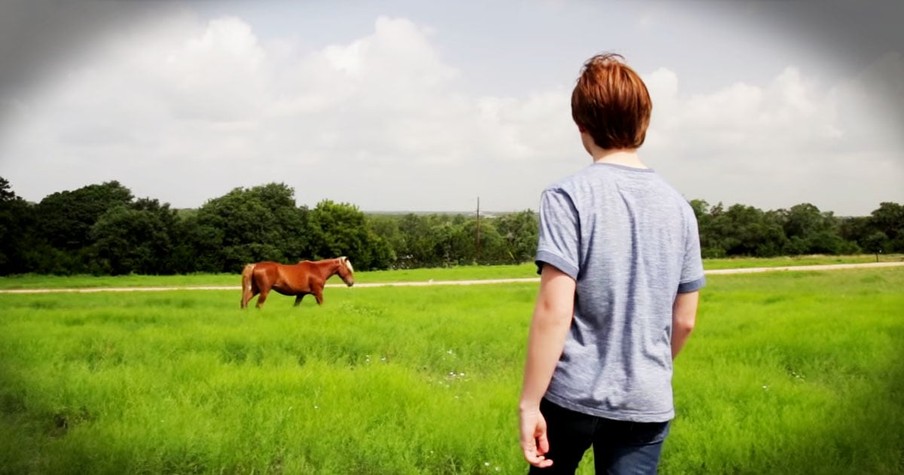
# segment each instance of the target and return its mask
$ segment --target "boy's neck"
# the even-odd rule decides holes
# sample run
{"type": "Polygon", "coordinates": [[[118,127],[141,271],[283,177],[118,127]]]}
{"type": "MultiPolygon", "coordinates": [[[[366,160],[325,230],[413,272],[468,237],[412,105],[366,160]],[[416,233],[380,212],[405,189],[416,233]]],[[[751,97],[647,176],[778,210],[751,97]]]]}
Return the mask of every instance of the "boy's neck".
{"type": "Polygon", "coordinates": [[[640,168],[644,169],[649,168],[640,160],[636,149],[597,149],[590,152],[594,163],[600,163],[613,164],[636,168],[640,168]]]}
{"type": "Polygon", "coordinates": [[[638,157],[636,148],[630,149],[626,148],[622,149],[604,149],[598,146],[586,131],[580,131],[581,139],[585,149],[591,156],[594,163],[602,163],[622,165],[628,167],[645,169],[648,168],[638,157]]]}

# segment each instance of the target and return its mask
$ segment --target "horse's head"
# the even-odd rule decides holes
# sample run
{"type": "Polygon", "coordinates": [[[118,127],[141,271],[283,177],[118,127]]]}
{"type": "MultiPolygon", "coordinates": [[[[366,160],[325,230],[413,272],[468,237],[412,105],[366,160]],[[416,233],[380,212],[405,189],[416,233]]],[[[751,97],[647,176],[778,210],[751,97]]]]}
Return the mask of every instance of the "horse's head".
{"type": "Polygon", "coordinates": [[[339,264],[337,273],[346,285],[350,287],[354,285],[354,281],[353,268],[351,263],[346,256],[338,258],[339,264]]]}

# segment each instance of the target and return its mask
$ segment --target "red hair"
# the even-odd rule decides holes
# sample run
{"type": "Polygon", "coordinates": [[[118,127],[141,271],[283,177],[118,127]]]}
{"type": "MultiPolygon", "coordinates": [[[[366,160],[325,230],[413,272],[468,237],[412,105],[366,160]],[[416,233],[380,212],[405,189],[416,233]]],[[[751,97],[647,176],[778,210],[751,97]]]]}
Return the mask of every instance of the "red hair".
{"type": "Polygon", "coordinates": [[[652,110],[652,103],[647,88],[638,74],[624,63],[624,59],[620,54],[608,53],[594,56],[585,62],[572,94],[571,102],[573,119],[580,129],[589,133],[596,145],[604,149],[635,149],[640,147],[644,141],[652,110]]]}

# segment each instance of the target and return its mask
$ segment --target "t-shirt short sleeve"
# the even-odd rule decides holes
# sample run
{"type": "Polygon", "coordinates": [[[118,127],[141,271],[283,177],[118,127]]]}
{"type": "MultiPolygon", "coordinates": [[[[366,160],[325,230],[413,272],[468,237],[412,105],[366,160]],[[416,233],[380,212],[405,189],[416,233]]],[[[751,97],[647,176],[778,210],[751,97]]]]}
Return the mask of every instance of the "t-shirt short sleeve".
{"type": "Polygon", "coordinates": [[[682,266],[681,277],[678,289],[678,293],[687,293],[696,291],[705,286],[705,279],[701,253],[699,235],[697,223],[692,210],[685,221],[687,226],[686,233],[686,244],[684,261],[682,266]]]}
{"type": "Polygon", "coordinates": [[[578,213],[570,196],[563,190],[559,188],[551,188],[544,191],[541,196],[539,211],[539,232],[538,247],[535,262],[540,273],[544,264],[552,265],[564,273],[577,280],[579,269],[580,230],[578,213]]]}

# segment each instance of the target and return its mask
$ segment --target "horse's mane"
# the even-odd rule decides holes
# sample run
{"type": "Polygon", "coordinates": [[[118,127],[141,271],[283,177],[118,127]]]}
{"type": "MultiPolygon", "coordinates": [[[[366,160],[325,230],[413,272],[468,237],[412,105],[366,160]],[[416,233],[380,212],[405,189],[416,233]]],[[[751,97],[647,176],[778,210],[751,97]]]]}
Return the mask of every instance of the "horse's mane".
{"type": "Polygon", "coordinates": [[[353,267],[349,259],[345,256],[340,256],[340,257],[328,259],[323,259],[315,261],[309,260],[302,260],[297,262],[297,264],[308,263],[316,264],[320,263],[324,263],[330,261],[338,261],[343,264],[347,267],[349,271],[354,271],[353,267]]]}

